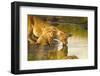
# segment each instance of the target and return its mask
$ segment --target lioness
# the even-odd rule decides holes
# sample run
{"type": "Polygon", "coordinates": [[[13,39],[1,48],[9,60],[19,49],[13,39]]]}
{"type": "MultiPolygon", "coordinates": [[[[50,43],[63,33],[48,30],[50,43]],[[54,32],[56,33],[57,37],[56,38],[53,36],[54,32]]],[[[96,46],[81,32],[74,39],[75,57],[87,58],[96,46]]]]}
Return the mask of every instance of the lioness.
{"type": "Polygon", "coordinates": [[[65,44],[66,46],[69,35],[65,33],[57,28],[47,23],[37,16],[29,16],[28,19],[29,20],[28,23],[28,40],[31,44],[32,43],[36,42],[36,44],[45,44],[43,45],[48,44],[50,45],[52,40],[55,38],[60,40],[64,46],[65,44]],[[37,38],[32,39],[32,35],[33,35],[37,38]]]}

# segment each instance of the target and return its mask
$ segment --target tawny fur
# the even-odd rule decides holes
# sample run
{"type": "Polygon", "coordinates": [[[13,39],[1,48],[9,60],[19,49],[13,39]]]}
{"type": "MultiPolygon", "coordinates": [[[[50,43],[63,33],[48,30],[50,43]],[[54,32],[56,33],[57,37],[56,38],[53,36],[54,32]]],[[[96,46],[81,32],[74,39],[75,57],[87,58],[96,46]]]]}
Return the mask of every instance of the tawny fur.
{"type": "Polygon", "coordinates": [[[37,38],[36,43],[45,45],[46,44],[51,44],[51,41],[55,38],[59,39],[65,46],[67,43],[68,35],[62,31],[57,28],[53,26],[52,26],[41,19],[37,16],[29,16],[28,19],[29,20],[28,23],[28,39],[30,43],[33,43],[34,39],[33,41],[31,37],[32,34],[36,36],[37,38]]]}

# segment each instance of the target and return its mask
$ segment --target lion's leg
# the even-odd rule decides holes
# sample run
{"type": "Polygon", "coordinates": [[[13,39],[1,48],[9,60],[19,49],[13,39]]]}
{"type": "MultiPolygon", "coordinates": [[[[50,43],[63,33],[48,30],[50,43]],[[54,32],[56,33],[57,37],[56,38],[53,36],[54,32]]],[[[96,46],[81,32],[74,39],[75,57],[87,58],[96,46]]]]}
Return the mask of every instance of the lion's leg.
{"type": "Polygon", "coordinates": [[[41,35],[36,41],[36,44],[40,44],[41,43],[43,39],[41,35]]]}
{"type": "Polygon", "coordinates": [[[32,29],[29,33],[28,31],[28,40],[30,44],[34,44],[35,42],[32,37],[33,33],[32,34],[32,29]]]}
{"type": "Polygon", "coordinates": [[[30,44],[34,44],[35,42],[30,35],[28,38],[28,40],[30,44]]]}
{"type": "Polygon", "coordinates": [[[30,38],[28,38],[28,40],[30,44],[34,44],[35,42],[30,38]]]}
{"type": "Polygon", "coordinates": [[[51,43],[53,39],[50,37],[48,37],[47,42],[48,45],[51,46],[51,43]]]}

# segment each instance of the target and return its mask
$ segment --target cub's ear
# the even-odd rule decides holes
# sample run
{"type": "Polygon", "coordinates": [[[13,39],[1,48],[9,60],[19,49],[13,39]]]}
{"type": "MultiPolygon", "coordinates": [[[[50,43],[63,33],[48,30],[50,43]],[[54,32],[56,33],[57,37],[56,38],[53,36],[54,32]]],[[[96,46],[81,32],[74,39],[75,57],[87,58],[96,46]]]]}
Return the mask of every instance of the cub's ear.
{"type": "Polygon", "coordinates": [[[72,36],[71,32],[69,35],[68,33],[68,37],[72,37],[72,36]]]}

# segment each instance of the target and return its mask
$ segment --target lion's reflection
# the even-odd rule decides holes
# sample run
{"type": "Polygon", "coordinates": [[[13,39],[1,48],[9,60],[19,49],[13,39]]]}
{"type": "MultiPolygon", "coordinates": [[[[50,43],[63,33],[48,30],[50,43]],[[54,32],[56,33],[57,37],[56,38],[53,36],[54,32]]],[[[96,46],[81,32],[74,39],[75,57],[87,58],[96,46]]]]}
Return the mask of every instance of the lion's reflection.
{"type": "Polygon", "coordinates": [[[68,54],[68,46],[66,46],[68,45],[64,46],[60,43],[58,42],[60,41],[54,40],[53,40],[50,46],[48,45],[40,46],[42,45],[34,45],[34,46],[30,44],[29,45],[28,49],[29,49],[28,53],[30,53],[27,55],[31,55],[27,58],[30,58],[27,60],[50,60],[61,59],[65,59],[68,54]]]}

